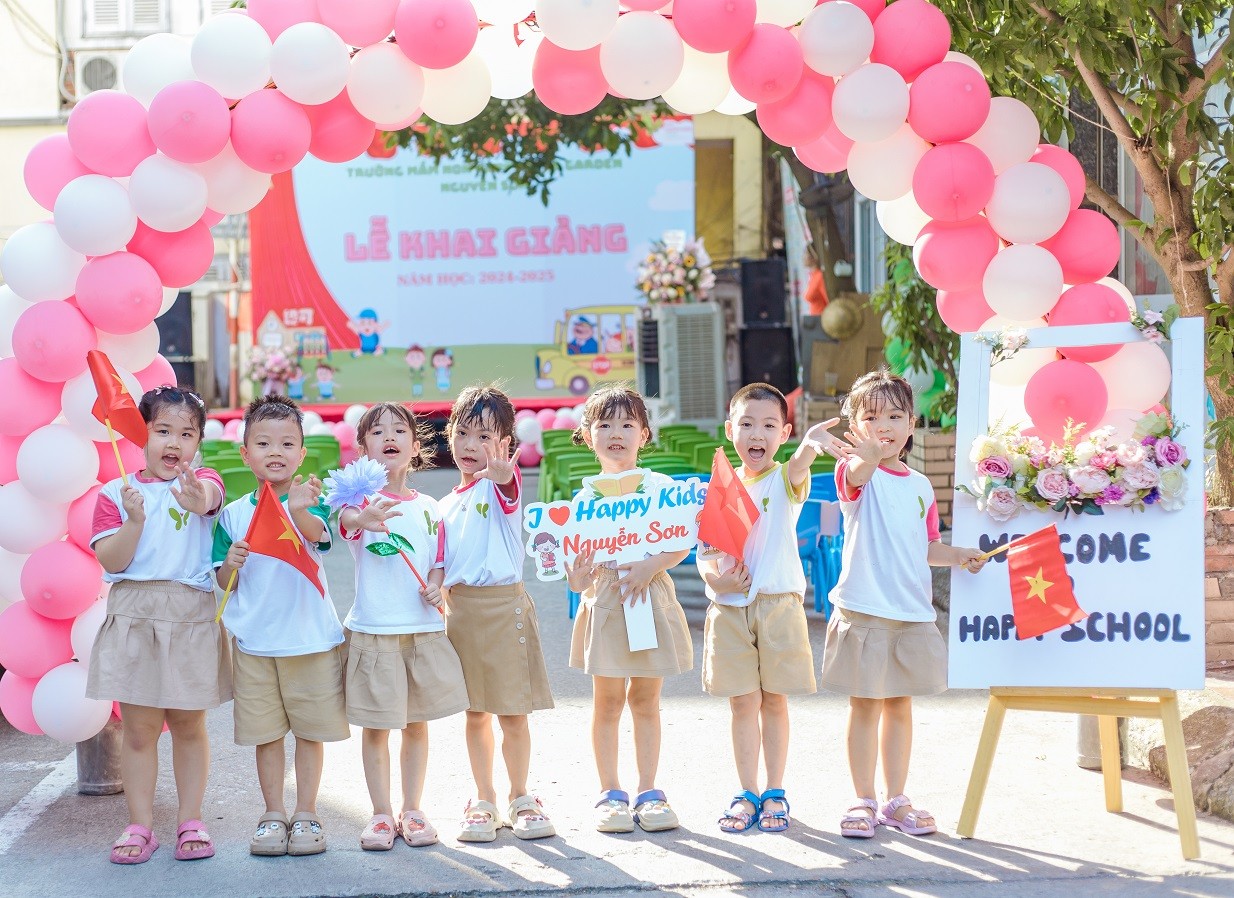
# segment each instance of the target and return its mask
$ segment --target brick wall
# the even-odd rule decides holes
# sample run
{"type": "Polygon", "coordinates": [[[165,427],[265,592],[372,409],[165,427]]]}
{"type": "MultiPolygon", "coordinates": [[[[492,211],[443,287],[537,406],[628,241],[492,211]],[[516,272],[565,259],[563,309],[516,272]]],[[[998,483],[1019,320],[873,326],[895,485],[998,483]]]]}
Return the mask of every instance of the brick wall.
{"type": "Polygon", "coordinates": [[[1205,591],[1206,657],[1209,665],[1234,666],[1234,508],[1208,509],[1205,522],[1205,591]]]}
{"type": "MultiPolygon", "coordinates": [[[[954,473],[956,454],[955,432],[944,432],[927,428],[917,428],[914,433],[913,446],[908,458],[910,467],[926,475],[934,486],[940,519],[945,526],[950,526],[952,507],[954,499],[954,473]]],[[[1234,592],[1231,592],[1231,604],[1234,605],[1234,592]]],[[[1234,614],[1230,619],[1234,624],[1234,614]]]]}

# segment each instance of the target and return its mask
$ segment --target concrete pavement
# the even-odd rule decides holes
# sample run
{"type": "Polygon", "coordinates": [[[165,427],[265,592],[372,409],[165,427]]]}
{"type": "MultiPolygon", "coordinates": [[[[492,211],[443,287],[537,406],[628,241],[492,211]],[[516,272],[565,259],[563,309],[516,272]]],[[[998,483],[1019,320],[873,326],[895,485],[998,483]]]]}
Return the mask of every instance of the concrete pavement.
{"type": "MultiPolygon", "coordinates": [[[[570,628],[562,584],[534,585],[557,709],[533,715],[533,783],[558,827],[559,837],[525,844],[505,830],[491,845],[463,845],[452,839],[454,825],[471,790],[460,715],[431,726],[432,751],[424,809],[444,834],[440,845],[363,853],[357,836],[370,815],[357,738],[329,746],[319,807],[331,848],[323,855],[304,858],[252,858],[247,841],[261,809],[251,750],[232,745],[230,705],[209,713],[214,758],[204,820],[219,847],[215,859],[184,864],[172,860],[176,813],[168,737],[164,737],[156,817],[162,848],[142,867],[108,864],[107,849],[127,821],[123,796],[81,797],[72,787],[73,758],[65,746],[19,734],[0,722],[0,896],[144,894],[210,896],[585,894],[595,895],[762,896],[796,891],[825,896],[983,896],[1046,896],[1086,892],[1094,898],[1173,894],[1199,896],[1234,895],[1234,824],[1200,816],[1201,861],[1181,858],[1169,791],[1142,771],[1124,770],[1125,813],[1105,813],[1100,774],[1076,768],[1073,716],[1009,712],[975,840],[953,836],[985,709],[985,692],[956,691],[916,702],[916,744],[909,793],[937,815],[942,833],[917,839],[881,828],[871,841],[841,838],[837,822],[851,795],[843,749],[846,699],[825,693],[792,701],[793,733],[787,786],[795,820],[788,835],[722,835],[713,822],[736,788],[729,743],[727,703],[702,694],[697,667],[705,605],[695,572],[684,569],[675,576],[695,637],[696,670],[666,682],[663,705],[664,741],[659,781],[683,819],[682,829],[664,834],[601,835],[590,827],[597,788],[588,735],[591,687],[587,677],[566,667],[570,628]]],[[[351,556],[340,545],[327,564],[332,591],[342,613],[352,602],[351,556]]],[[[444,495],[457,475],[448,470],[423,475],[416,485],[431,495],[444,495]]],[[[816,661],[821,659],[824,622],[810,611],[816,661]]],[[[627,789],[636,785],[628,735],[622,762],[627,789]]]]}

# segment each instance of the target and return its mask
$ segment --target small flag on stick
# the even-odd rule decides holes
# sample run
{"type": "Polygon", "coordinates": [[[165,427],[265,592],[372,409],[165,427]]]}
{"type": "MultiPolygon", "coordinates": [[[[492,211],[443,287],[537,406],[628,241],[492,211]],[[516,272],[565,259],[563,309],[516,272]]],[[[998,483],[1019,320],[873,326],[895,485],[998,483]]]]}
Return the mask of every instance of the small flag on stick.
{"type": "Polygon", "coordinates": [[[1060,546],[1059,536],[1055,524],[1008,543],[1007,551],[1013,616],[1018,640],[1029,639],[1084,619],[1088,615],[1078,605],[1060,546]]]}
{"type": "Polygon", "coordinates": [[[711,477],[699,520],[699,538],[704,542],[738,559],[743,559],[745,545],[758,517],[757,507],[745,488],[722,448],[717,448],[713,461],[711,477]]]}
{"type": "Polygon", "coordinates": [[[92,349],[87,355],[88,366],[99,397],[91,410],[95,418],[139,446],[145,446],[148,435],[147,426],[134,399],[105,353],[92,349]]]}

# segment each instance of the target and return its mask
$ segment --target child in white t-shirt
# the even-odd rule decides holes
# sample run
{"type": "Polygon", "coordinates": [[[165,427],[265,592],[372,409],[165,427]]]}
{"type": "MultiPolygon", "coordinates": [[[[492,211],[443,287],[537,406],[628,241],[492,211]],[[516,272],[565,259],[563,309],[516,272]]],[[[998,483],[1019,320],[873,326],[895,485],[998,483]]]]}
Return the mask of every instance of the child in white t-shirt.
{"type": "Polygon", "coordinates": [[[946,648],[935,622],[929,566],[960,565],[974,573],[986,564],[978,550],[942,544],[933,488],[928,479],[905,464],[915,425],[913,390],[906,380],[884,370],[867,373],[854,384],[842,409],[848,421],[848,457],[838,463],[835,477],[845,522],[842,576],[830,595],[835,608],[829,624],[821,676],[824,687],[850,697],[847,737],[848,763],[857,798],[841,820],[843,837],[871,838],[880,823],[912,835],[930,834],[937,830],[932,814],[914,808],[904,793],[913,738],[911,696],[935,694],[946,689],[946,648]],[[881,755],[887,800],[881,809],[874,797],[876,763],[881,755]]]}
{"type": "Polygon", "coordinates": [[[365,456],[386,466],[387,487],[359,507],[345,505],[339,513],[339,528],[355,559],[356,599],[346,620],[349,642],[345,687],[348,721],[363,728],[362,759],[374,814],[359,838],[364,850],[390,850],[398,833],[413,848],[436,843],[437,831],[420,809],[429,747],[427,721],[459,713],[469,706],[459,657],[445,633],[442,590],[446,533],[437,502],[409,486],[410,471],[426,468],[431,461],[431,431],[421,432],[413,413],[403,404],[384,402],[370,407],[357,423],[357,445],[365,456]],[[389,745],[390,730],[402,730],[401,771],[402,809],[397,820],[392,816],[389,745]],[[415,573],[426,580],[422,587],[415,573]]]}

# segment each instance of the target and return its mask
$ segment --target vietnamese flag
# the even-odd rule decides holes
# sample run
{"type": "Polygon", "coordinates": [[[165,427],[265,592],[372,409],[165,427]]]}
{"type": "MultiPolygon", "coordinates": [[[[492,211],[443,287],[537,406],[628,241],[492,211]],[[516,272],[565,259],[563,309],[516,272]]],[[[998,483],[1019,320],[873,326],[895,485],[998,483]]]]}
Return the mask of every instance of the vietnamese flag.
{"type": "Polygon", "coordinates": [[[311,556],[286,511],[268,482],[264,482],[260,488],[256,507],[245,538],[251,551],[281,560],[294,567],[311,581],[324,599],[325,590],[320,580],[317,563],[311,556]]]}
{"type": "Polygon", "coordinates": [[[699,538],[704,542],[727,553],[737,559],[743,559],[746,542],[758,517],[757,507],[745,488],[722,448],[717,448],[713,459],[712,474],[699,519],[699,538]]]}
{"type": "Polygon", "coordinates": [[[93,416],[139,446],[145,446],[148,436],[147,426],[133,397],[129,392],[106,354],[98,350],[92,350],[87,353],[87,361],[98,395],[92,410],[93,416]]]}
{"type": "Polygon", "coordinates": [[[1013,615],[1017,638],[1022,640],[1035,637],[1086,618],[1087,614],[1078,606],[1066,568],[1056,527],[1054,524],[1012,542],[1007,552],[1013,615]]]}

